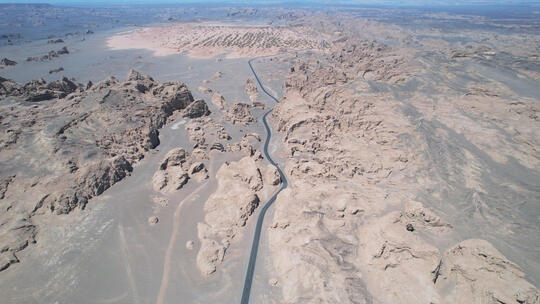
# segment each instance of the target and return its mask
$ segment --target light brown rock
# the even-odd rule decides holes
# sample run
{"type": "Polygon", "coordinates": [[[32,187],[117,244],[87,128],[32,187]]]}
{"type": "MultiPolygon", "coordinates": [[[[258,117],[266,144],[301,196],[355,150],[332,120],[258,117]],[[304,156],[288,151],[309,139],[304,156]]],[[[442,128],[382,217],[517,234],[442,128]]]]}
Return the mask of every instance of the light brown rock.
{"type": "Polygon", "coordinates": [[[223,118],[224,120],[229,122],[234,125],[247,125],[255,120],[250,111],[250,105],[243,103],[236,103],[228,109],[223,118]]]}
{"type": "Polygon", "coordinates": [[[199,92],[207,94],[211,94],[212,93],[212,89],[208,88],[209,87],[199,86],[198,89],[199,92]]]}
{"type": "Polygon", "coordinates": [[[213,94],[212,99],[211,99],[213,104],[220,109],[224,109],[226,105],[226,102],[224,96],[220,94],[216,92],[216,93],[213,94]]]}
{"type": "Polygon", "coordinates": [[[518,266],[507,259],[488,242],[484,240],[470,239],[457,244],[444,253],[440,266],[436,269],[434,280],[438,289],[445,294],[445,303],[525,303],[529,304],[536,303],[540,300],[540,294],[534,286],[525,280],[523,270],[518,266]]]}
{"type": "Polygon", "coordinates": [[[152,226],[156,225],[159,221],[158,217],[156,216],[152,216],[148,218],[148,222],[150,226],[152,226]]]}
{"type": "Polygon", "coordinates": [[[152,184],[154,191],[166,193],[173,192],[182,188],[187,183],[190,178],[188,171],[191,165],[191,156],[182,148],[174,148],[167,153],[161,163],[158,170],[155,173],[152,178],[152,184]]]}
{"type": "Polygon", "coordinates": [[[254,79],[250,78],[246,80],[245,85],[245,89],[246,93],[249,97],[252,103],[254,103],[256,100],[258,96],[258,89],[254,79]]]}
{"type": "Polygon", "coordinates": [[[276,188],[267,181],[264,176],[273,175],[267,172],[272,171],[272,167],[263,165],[262,160],[249,157],[245,157],[236,162],[225,163],[218,171],[216,175],[218,186],[216,190],[204,204],[205,215],[204,223],[198,223],[198,232],[201,245],[197,258],[197,264],[201,273],[207,275],[213,273],[224,258],[226,250],[235,239],[238,234],[242,233],[243,227],[259,205],[262,199],[268,198],[276,188]]]}

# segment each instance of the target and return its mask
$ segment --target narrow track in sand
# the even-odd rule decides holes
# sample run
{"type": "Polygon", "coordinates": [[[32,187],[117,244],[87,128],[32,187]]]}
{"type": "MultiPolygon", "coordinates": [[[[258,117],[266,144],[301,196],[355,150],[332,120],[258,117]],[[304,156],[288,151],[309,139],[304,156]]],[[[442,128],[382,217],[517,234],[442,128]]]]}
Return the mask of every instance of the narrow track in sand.
{"type": "MultiPolygon", "coordinates": [[[[275,201],[278,194],[288,186],[288,182],[284,174],[278,164],[269,156],[268,147],[271,136],[271,131],[267,121],[267,116],[272,112],[273,107],[263,115],[263,121],[267,134],[263,151],[265,156],[271,164],[275,166],[280,174],[281,182],[281,186],[267,202],[263,206],[258,216],[255,230],[252,245],[250,256],[241,299],[241,304],[248,304],[250,295],[254,272],[255,268],[258,249],[264,217],[268,209],[275,201]]],[[[255,58],[248,61],[249,66],[259,86],[264,93],[277,103],[279,100],[267,91],[260,80],[252,65],[252,61],[259,58],[255,58]]]]}
{"type": "Polygon", "coordinates": [[[161,304],[165,301],[166,293],[168,286],[169,279],[169,275],[171,268],[171,261],[177,235],[179,230],[180,222],[180,213],[184,203],[190,200],[195,196],[199,194],[197,193],[206,186],[207,182],[205,182],[200,185],[190,194],[181,201],[177,206],[173,216],[173,227],[164,259],[162,279],[156,301],[157,304],[161,304]]]}

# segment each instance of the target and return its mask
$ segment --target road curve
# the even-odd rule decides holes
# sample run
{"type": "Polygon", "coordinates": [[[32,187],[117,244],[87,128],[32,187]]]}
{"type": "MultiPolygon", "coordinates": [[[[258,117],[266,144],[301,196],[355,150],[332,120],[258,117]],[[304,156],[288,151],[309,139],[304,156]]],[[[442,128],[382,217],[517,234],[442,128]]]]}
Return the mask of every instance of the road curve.
{"type": "MultiPolygon", "coordinates": [[[[281,186],[267,202],[263,206],[258,216],[255,230],[252,245],[250,256],[241,299],[241,304],[248,304],[249,300],[255,267],[262,227],[265,215],[268,209],[275,201],[278,195],[283,189],[287,188],[288,184],[286,177],[277,163],[269,156],[268,147],[271,136],[271,131],[267,121],[267,116],[272,112],[273,107],[265,113],[263,117],[263,121],[267,135],[265,140],[263,152],[268,161],[277,168],[281,179],[281,186]]],[[[248,64],[258,84],[262,91],[277,103],[279,100],[268,92],[263,85],[256,73],[252,65],[253,58],[248,61],[248,64]]]]}

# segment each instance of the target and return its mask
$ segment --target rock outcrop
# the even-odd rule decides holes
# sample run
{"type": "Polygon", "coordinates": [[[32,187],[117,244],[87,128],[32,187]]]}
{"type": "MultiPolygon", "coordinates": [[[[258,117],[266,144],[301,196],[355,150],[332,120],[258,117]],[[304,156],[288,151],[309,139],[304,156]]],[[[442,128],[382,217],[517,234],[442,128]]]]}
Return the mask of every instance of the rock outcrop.
{"type": "Polygon", "coordinates": [[[246,133],[239,142],[234,143],[227,146],[226,150],[230,152],[241,152],[248,156],[254,156],[258,153],[261,153],[257,149],[261,141],[261,137],[255,133],[246,133]]]}
{"type": "Polygon", "coordinates": [[[55,50],[49,51],[49,53],[44,55],[40,57],[29,57],[25,60],[29,62],[36,61],[46,61],[51,60],[58,57],[62,55],[65,55],[70,53],[68,49],[65,46],[59,50],[55,51],[53,51],[55,50]]]}
{"type": "Polygon", "coordinates": [[[255,102],[258,96],[258,90],[257,85],[253,79],[251,78],[250,78],[246,80],[245,85],[245,89],[246,93],[249,97],[252,103],[255,102]]]}
{"type": "Polygon", "coordinates": [[[198,89],[199,92],[206,94],[210,94],[212,93],[212,89],[208,88],[209,87],[199,86],[198,89]]]}
{"type": "Polygon", "coordinates": [[[14,61],[7,58],[4,58],[0,60],[0,69],[5,67],[12,66],[18,65],[16,64],[18,63],[14,61]]]}
{"type": "Polygon", "coordinates": [[[175,148],[168,152],[162,161],[159,168],[153,176],[152,179],[152,183],[154,191],[168,193],[181,189],[186,183],[187,185],[189,179],[194,179],[198,181],[201,181],[208,178],[207,170],[203,162],[193,162],[191,155],[182,148],[175,148]]]}
{"type": "Polygon", "coordinates": [[[247,125],[255,120],[250,111],[251,106],[247,104],[243,103],[236,103],[228,109],[223,117],[223,120],[227,121],[234,125],[247,125]]]}
{"type": "Polygon", "coordinates": [[[205,101],[203,100],[196,100],[186,107],[186,108],[183,112],[183,116],[189,118],[196,118],[209,115],[210,111],[205,101]]]}
{"type": "Polygon", "coordinates": [[[433,280],[440,292],[446,294],[445,300],[449,303],[538,303],[540,299],[540,294],[536,288],[525,280],[523,270],[518,266],[510,261],[485,240],[471,239],[459,243],[446,251],[437,267],[433,272],[433,280]]]}
{"type": "Polygon", "coordinates": [[[58,67],[60,68],[53,69],[49,71],[49,74],[58,73],[65,70],[64,69],[63,67],[58,67]]]}
{"type": "Polygon", "coordinates": [[[219,144],[223,150],[224,144],[232,138],[225,129],[225,127],[217,122],[209,116],[192,119],[186,124],[185,129],[188,134],[190,143],[193,144],[194,148],[202,150],[213,149],[211,148],[219,144]]]}
{"type": "Polygon", "coordinates": [[[221,110],[225,108],[226,104],[226,101],[222,94],[217,93],[214,93],[211,100],[214,105],[219,109],[221,110]]]}
{"type": "Polygon", "coordinates": [[[189,177],[187,173],[187,161],[186,156],[187,152],[181,148],[177,148],[168,152],[164,159],[161,163],[158,171],[153,175],[152,180],[153,190],[158,191],[169,192],[181,189],[188,181],[189,177]]]}
{"type": "Polygon", "coordinates": [[[248,219],[255,211],[261,201],[268,198],[275,190],[280,181],[276,183],[275,178],[277,171],[272,165],[264,166],[260,158],[247,156],[236,162],[226,163],[218,170],[216,177],[219,186],[204,204],[205,215],[204,222],[198,224],[198,234],[200,241],[200,247],[197,257],[197,265],[202,274],[209,275],[216,271],[216,267],[223,261],[228,247],[241,232],[248,219]]]}
{"type": "Polygon", "coordinates": [[[19,93],[20,88],[19,84],[12,80],[1,77],[0,78],[0,97],[5,97],[14,95],[19,93]]]}
{"type": "Polygon", "coordinates": [[[159,222],[159,218],[156,216],[152,216],[148,218],[148,223],[150,226],[154,226],[155,225],[159,222]]]}
{"type": "Polygon", "coordinates": [[[0,107],[2,122],[0,129],[0,165],[3,169],[0,178],[0,208],[5,211],[0,215],[0,237],[1,259],[0,268],[4,269],[17,261],[16,253],[34,242],[34,237],[41,227],[33,222],[36,217],[51,217],[55,214],[66,214],[77,208],[85,208],[88,201],[130,174],[133,165],[159,144],[159,130],[174,113],[184,109],[193,102],[193,97],[185,85],[179,82],[158,83],[150,77],[131,70],[125,82],[121,82],[112,77],[94,85],[85,87],[66,78],[48,83],[42,80],[32,81],[22,86],[4,78],[0,78],[0,97],[9,97],[0,107]]]}
{"type": "Polygon", "coordinates": [[[73,80],[63,77],[62,79],[47,83],[45,80],[41,79],[31,81],[22,86],[8,79],[0,78],[0,97],[6,97],[10,96],[23,98],[25,101],[36,102],[58,98],[63,98],[72,93],[77,91],[82,93],[83,89],[82,84],[76,84],[73,80]]]}
{"type": "Polygon", "coordinates": [[[64,42],[64,40],[60,38],[56,39],[51,39],[46,42],[49,44],[65,43],[64,42]]]}

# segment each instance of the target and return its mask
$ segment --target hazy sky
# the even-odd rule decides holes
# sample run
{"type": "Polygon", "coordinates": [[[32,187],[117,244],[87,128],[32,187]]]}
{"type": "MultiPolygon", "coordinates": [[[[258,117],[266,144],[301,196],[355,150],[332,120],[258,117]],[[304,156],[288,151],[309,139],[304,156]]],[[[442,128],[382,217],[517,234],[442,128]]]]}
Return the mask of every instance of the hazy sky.
{"type": "Polygon", "coordinates": [[[357,4],[388,5],[460,5],[483,4],[540,4],[540,0],[527,1],[521,0],[474,0],[470,1],[464,0],[378,0],[374,1],[362,0],[340,0],[336,1],[320,0],[299,0],[293,1],[271,0],[242,1],[236,0],[149,0],[0,0],[0,3],[41,3],[62,4],[66,5],[73,4],[157,4],[171,4],[194,3],[223,3],[246,4],[260,3],[263,4],[296,3],[315,3],[338,4],[357,4]]]}

